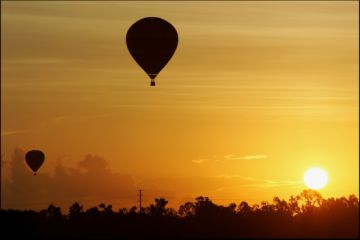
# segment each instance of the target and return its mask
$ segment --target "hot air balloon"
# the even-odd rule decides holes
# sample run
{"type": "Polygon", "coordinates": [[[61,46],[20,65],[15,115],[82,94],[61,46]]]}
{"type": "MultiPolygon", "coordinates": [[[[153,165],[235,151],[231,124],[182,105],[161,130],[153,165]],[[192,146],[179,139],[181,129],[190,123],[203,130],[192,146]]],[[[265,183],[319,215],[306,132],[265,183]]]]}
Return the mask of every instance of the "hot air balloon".
{"type": "Polygon", "coordinates": [[[25,158],[26,162],[30,168],[31,168],[34,173],[35,176],[37,171],[40,168],[43,163],[45,159],[45,156],[43,152],[39,150],[32,150],[27,152],[25,158]]]}
{"type": "Polygon", "coordinates": [[[126,36],[126,41],[129,52],[142,69],[147,73],[151,80],[151,86],[155,86],[155,78],[172,57],[177,47],[178,41],[178,37],[176,29],[168,22],[158,17],[146,17],[135,22],[129,29],[126,36]]]}

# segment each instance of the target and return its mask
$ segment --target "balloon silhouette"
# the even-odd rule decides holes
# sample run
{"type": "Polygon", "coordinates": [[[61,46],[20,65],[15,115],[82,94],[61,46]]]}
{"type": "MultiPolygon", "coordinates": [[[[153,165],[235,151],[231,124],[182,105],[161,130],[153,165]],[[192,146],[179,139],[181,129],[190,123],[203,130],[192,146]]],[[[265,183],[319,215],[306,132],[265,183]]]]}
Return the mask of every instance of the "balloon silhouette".
{"type": "Polygon", "coordinates": [[[172,57],[177,47],[178,41],[178,37],[176,29],[168,22],[160,18],[154,17],[146,17],[135,22],[129,29],[126,36],[126,41],[129,52],[142,69],[147,73],[151,80],[151,86],[155,86],[155,78],[172,57]]]}
{"type": "Polygon", "coordinates": [[[32,150],[27,152],[25,158],[26,162],[30,168],[31,168],[34,173],[35,176],[37,171],[40,168],[43,163],[45,159],[45,156],[43,152],[39,150],[32,150]]]}

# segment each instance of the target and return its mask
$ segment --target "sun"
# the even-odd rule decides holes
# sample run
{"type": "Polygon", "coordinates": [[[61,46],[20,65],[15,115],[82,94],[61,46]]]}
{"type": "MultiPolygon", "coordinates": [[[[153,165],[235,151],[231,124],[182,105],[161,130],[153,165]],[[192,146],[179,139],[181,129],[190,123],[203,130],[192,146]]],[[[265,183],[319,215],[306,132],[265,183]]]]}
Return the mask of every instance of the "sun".
{"type": "Polygon", "coordinates": [[[316,190],[320,189],[326,186],[328,182],[328,177],[327,173],[323,169],[315,167],[307,170],[304,175],[304,183],[308,188],[316,190]]]}

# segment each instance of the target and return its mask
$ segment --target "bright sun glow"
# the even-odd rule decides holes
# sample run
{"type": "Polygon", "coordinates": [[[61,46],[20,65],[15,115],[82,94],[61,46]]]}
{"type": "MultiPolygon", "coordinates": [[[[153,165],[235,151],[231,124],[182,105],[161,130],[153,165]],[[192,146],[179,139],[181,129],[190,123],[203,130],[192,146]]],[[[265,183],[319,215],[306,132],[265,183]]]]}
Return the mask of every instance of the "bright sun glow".
{"type": "Polygon", "coordinates": [[[328,181],[328,177],[326,171],[322,170],[324,169],[316,168],[312,168],[308,170],[307,170],[304,175],[304,184],[308,187],[316,190],[325,187],[328,181]]]}

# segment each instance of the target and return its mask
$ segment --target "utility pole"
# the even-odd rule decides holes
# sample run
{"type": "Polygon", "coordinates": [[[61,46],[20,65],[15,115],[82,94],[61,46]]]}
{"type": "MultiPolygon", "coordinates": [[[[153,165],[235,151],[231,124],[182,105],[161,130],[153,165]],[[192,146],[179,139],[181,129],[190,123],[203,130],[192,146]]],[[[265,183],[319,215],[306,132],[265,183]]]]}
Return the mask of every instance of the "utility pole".
{"type": "Polygon", "coordinates": [[[1,201],[2,193],[1,195],[2,191],[2,171],[3,159],[2,161],[3,157],[3,154],[1,154],[0,163],[0,209],[1,211],[1,206],[2,206],[1,201]]]}
{"type": "Polygon", "coordinates": [[[141,215],[142,211],[142,191],[144,191],[140,189],[139,192],[139,208],[140,206],[139,212],[141,215]]]}

